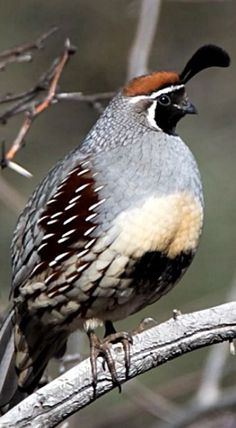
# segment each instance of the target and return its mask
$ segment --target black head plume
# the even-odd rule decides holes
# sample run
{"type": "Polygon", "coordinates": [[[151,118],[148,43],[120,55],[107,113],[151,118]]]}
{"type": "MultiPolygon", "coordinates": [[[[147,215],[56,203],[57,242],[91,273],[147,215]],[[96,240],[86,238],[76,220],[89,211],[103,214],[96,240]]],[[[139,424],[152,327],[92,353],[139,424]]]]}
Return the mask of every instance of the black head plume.
{"type": "Polygon", "coordinates": [[[230,58],[228,53],[221,48],[215,45],[205,45],[198,49],[188,62],[180,75],[180,81],[185,84],[187,82],[195,75],[201,71],[207,68],[215,66],[222,67],[228,67],[230,63],[230,58]]]}

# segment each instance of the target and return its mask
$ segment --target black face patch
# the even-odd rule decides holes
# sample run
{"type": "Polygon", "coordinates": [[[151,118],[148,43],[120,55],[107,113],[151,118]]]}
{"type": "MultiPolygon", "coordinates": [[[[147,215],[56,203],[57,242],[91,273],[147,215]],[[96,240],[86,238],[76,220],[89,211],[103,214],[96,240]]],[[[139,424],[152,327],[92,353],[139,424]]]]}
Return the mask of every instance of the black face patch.
{"type": "Polygon", "coordinates": [[[156,105],[155,114],[154,119],[158,127],[162,129],[166,133],[170,134],[175,135],[175,129],[178,122],[186,113],[182,107],[184,101],[185,95],[185,90],[186,89],[182,88],[165,94],[159,95],[156,99],[157,104],[156,105]]]}

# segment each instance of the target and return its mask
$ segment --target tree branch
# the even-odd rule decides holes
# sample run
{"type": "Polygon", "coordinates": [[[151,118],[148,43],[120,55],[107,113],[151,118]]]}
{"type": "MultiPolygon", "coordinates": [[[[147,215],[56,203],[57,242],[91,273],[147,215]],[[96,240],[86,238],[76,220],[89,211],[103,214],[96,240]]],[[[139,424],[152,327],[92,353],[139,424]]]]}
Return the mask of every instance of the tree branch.
{"type": "Polygon", "coordinates": [[[63,70],[71,55],[75,53],[75,48],[70,43],[68,38],[65,43],[64,50],[61,56],[55,60],[47,73],[41,77],[40,81],[33,90],[26,93],[27,103],[24,101],[17,105],[17,109],[13,110],[9,111],[3,116],[0,117],[1,120],[7,120],[7,114],[15,114],[22,110],[22,106],[27,112],[22,125],[12,145],[8,151],[2,155],[1,164],[1,168],[9,167],[26,176],[32,176],[29,172],[14,162],[11,161],[22,147],[26,136],[35,118],[49,107],[52,103],[56,94],[57,86],[63,70]],[[49,86],[47,94],[43,100],[38,101],[34,100],[32,106],[29,105],[29,100],[32,104],[32,96],[34,97],[37,92],[45,88],[49,83],[49,86]]]}
{"type": "MultiPolygon", "coordinates": [[[[134,337],[134,344],[131,350],[131,365],[129,378],[133,378],[151,369],[191,351],[216,343],[232,340],[236,337],[236,301],[216,307],[189,314],[179,316],[139,334],[134,337]]],[[[0,418],[0,427],[16,427],[20,428],[33,423],[34,428],[46,426],[49,428],[54,427],[76,411],[90,404],[93,400],[93,392],[90,361],[87,359],[33,394],[0,418]]],[[[114,388],[108,370],[103,370],[102,361],[98,360],[98,374],[97,397],[98,398],[114,388]]],[[[112,352],[116,362],[118,378],[121,383],[126,382],[122,347],[117,345],[112,347],[112,352]]]]}
{"type": "Polygon", "coordinates": [[[32,51],[35,50],[39,50],[43,48],[44,48],[45,43],[46,39],[56,32],[58,28],[57,27],[53,27],[48,31],[47,32],[42,34],[36,41],[17,46],[11,49],[8,49],[0,53],[0,71],[2,71],[8,64],[16,62],[26,62],[31,61],[32,57],[32,51]]]}
{"type": "Polygon", "coordinates": [[[157,27],[158,20],[160,15],[161,5],[161,0],[142,0],[139,18],[138,22],[135,36],[133,41],[128,59],[127,77],[127,81],[136,76],[148,73],[148,63],[151,49],[157,27]]]}

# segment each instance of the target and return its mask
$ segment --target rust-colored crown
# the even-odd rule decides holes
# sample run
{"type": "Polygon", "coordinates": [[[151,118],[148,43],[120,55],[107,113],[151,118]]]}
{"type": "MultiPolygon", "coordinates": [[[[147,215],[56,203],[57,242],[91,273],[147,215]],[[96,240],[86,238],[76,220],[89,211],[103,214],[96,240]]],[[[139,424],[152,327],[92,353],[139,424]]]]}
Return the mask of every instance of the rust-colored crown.
{"type": "Polygon", "coordinates": [[[181,81],[178,73],[174,72],[166,72],[155,72],[151,74],[147,75],[141,76],[132,80],[125,86],[123,90],[123,94],[130,97],[142,95],[148,95],[155,91],[168,86],[177,84],[181,81]]]}

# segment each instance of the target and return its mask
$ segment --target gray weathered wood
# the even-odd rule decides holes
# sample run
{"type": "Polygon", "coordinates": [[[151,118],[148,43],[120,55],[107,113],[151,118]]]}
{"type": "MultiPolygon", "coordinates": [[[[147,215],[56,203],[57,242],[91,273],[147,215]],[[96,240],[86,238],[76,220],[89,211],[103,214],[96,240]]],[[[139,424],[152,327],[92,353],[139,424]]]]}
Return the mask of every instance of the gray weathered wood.
{"type": "MultiPolygon", "coordinates": [[[[135,336],[131,351],[131,360],[130,379],[175,358],[199,348],[224,341],[231,340],[236,337],[236,302],[231,302],[223,305],[189,314],[182,315],[147,330],[135,336]]],[[[87,359],[33,394],[0,418],[0,427],[11,428],[15,427],[19,428],[31,426],[35,428],[54,427],[75,412],[88,405],[93,401],[93,393],[90,363],[89,359],[87,359]]],[[[108,370],[103,370],[100,359],[98,365],[98,374],[97,399],[114,388],[108,370]]],[[[124,357],[121,345],[114,345],[112,349],[116,364],[119,379],[121,383],[125,382],[124,357]]]]}

